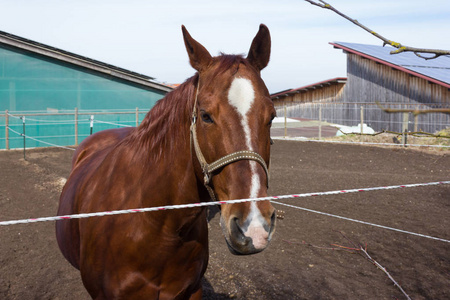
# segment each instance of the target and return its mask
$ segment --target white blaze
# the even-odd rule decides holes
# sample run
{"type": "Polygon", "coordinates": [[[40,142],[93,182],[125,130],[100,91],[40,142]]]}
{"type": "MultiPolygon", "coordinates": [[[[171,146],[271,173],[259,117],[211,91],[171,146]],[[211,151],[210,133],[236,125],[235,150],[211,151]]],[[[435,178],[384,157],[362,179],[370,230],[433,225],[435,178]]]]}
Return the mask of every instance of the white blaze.
{"type": "Polygon", "coordinates": [[[235,78],[232,83],[228,94],[228,98],[231,105],[236,108],[241,117],[241,124],[243,128],[245,134],[246,140],[246,145],[250,151],[252,150],[251,143],[251,134],[248,122],[247,115],[251,108],[254,101],[255,96],[253,87],[251,81],[247,79],[243,78],[235,78]]]}
{"type": "MultiPolygon", "coordinates": [[[[253,86],[250,80],[243,78],[235,78],[232,83],[228,93],[228,98],[229,102],[237,111],[241,117],[241,123],[245,136],[247,149],[253,151],[251,141],[251,132],[248,121],[247,115],[253,105],[255,97],[253,86]]],[[[251,204],[251,210],[248,219],[250,222],[247,231],[243,234],[252,238],[254,247],[257,248],[264,248],[267,243],[268,233],[263,227],[262,223],[264,219],[261,214],[254,201],[251,204]]],[[[257,163],[251,160],[250,163],[252,174],[250,184],[251,184],[249,198],[256,198],[260,189],[260,178],[257,172],[257,163]]]]}

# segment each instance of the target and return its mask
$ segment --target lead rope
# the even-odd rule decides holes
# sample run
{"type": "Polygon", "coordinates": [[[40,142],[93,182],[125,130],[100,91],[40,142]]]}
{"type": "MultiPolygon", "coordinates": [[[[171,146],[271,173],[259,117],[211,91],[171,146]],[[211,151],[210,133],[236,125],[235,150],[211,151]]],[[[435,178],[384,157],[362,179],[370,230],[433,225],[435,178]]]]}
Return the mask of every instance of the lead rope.
{"type": "Polygon", "coordinates": [[[258,162],[263,168],[266,174],[266,182],[268,187],[269,174],[267,166],[263,158],[257,153],[253,151],[248,150],[238,151],[231,154],[225,156],[217,160],[210,164],[207,163],[203,155],[198,142],[196,130],[197,112],[196,106],[197,106],[199,87],[199,83],[198,82],[196,90],[192,118],[192,122],[190,128],[190,141],[191,149],[193,144],[196,155],[201,167],[202,171],[204,175],[204,184],[207,190],[210,195],[212,201],[217,201],[215,194],[213,190],[210,185],[211,178],[214,171],[234,162],[241,160],[252,160],[258,162]]]}

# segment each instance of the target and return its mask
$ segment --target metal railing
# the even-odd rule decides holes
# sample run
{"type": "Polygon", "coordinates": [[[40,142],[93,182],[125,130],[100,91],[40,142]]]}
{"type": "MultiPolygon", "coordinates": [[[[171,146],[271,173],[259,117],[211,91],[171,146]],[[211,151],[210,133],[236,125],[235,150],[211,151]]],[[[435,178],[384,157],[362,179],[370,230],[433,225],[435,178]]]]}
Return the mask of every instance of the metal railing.
{"type": "Polygon", "coordinates": [[[438,135],[440,131],[450,128],[450,105],[437,105],[433,108],[429,105],[388,103],[383,103],[383,108],[374,103],[339,103],[331,102],[299,103],[295,102],[276,107],[277,115],[293,121],[294,122],[273,125],[272,136],[318,138],[331,137],[349,130],[356,134],[367,134],[365,130],[369,129],[371,134],[390,133],[401,136],[401,143],[406,145],[408,136],[423,137],[429,137],[433,136],[447,138],[447,136],[438,135]]]}
{"type": "MultiPolygon", "coordinates": [[[[285,115],[289,118],[298,118],[314,120],[321,120],[328,123],[338,124],[348,126],[355,126],[361,123],[362,118],[365,124],[371,127],[376,131],[388,130],[401,132],[406,121],[408,131],[421,131],[431,133],[444,129],[450,126],[450,114],[440,112],[414,115],[412,112],[406,115],[401,113],[389,113],[382,110],[374,103],[339,103],[329,102],[327,103],[294,103],[277,108],[277,113],[280,117],[285,115]]],[[[415,109],[419,110],[430,109],[429,105],[393,103],[383,103],[384,107],[392,109],[415,109]]],[[[450,104],[445,105],[443,104],[438,107],[440,108],[444,107],[450,109],[450,104]]]]}
{"type": "MultiPolygon", "coordinates": [[[[298,122],[290,123],[286,122],[273,124],[271,132],[273,137],[302,137],[320,139],[334,136],[344,126],[358,126],[362,133],[362,129],[368,126],[372,128],[377,132],[396,132],[402,134],[402,144],[406,145],[407,135],[412,133],[433,134],[442,129],[450,128],[450,114],[440,113],[419,114],[415,115],[411,113],[389,113],[385,112],[373,103],[294,103],[276,108],[278,117],[293,118],[298,122]]],[[[38,147],[48,147],[49,145],[76,146],[85,138],[94,132],[112,128],[136,126],[140,123],[149,109],[81,111],[76,108],[74,110],[41,112],[6,112],[0,115],[0,149],[15,149],[25,147],[31,148],[38,147]]],[[[421,109],[416,105],[388,105],[384,103],[387,108],[408,108],[421,109]]]]}

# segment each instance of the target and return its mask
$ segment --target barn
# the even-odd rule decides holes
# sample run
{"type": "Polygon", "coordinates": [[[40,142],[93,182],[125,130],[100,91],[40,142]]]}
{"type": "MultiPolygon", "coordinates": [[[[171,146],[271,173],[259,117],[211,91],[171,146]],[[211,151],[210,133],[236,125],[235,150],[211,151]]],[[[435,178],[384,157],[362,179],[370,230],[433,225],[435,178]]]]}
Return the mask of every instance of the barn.
{"type": "MultiPolygon", "coordinates": [[[[4,32],[0,33],[0,149],[20,147],[23,139],[13,133],[20,131],[22,121],[14,119],[14,115],[27,115],[27,135],[47,141],[52,143],[70,145],[78,143],[86,134],[81,133],[75,137],[74,123],[70,124],[69,120],[74,120],[75,109],[80,112],[135,111],[138,107],[142,112],[149,109],[172,88],[157,82],[151,77],[46,45],[4,32]],[[55,126],[55,120],[61,122],[59,126],[55,126]],[[13,116],[8,116],[10,112],[13,116]]],[[[27,145],[31,147],[46,146],[30,139],[27,145]]],[[[110,121],[119,119],[110,117],[110,121]]],[[[122,121],[128,117],[122,116],[122,121]]]]}
{"type": "Polygon", "coordinates": [[[363,115],[364,122],[376,130],[402,131],[406,117],[409,131],[435,132],[450,126],[450,115],[443,113],[412,114],[386,113],[377,106],[376,101],[385,108],[407,110],[427,110],[446,109],[450,108],[450,57],[443,56],[430,60],[425,60],[410,52],[393,55],[389,53],[393,48],[372,45],[338,42],[330,43],[334,48],[343,50],[347,57],[347,78],[336,78],[297,88],[283,91],[273,94],[272,98],[277,108],[286,107],[288,117],[300,118],[321,119],[333,123],[351,126],[357,125],[363,115]]]}

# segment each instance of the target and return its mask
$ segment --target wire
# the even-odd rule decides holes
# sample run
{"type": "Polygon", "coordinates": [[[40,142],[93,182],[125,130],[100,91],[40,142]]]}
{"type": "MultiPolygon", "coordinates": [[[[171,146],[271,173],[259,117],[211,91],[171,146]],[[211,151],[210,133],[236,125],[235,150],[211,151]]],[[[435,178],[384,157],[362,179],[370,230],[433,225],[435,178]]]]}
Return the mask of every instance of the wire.
{"type": "Polygon", "coordinates": [[[46,142],[43,141],[29,136],[25,135],[22,133],[20,133],[10,128],[7,128],[14,133],[15,133],[23,137],[25,137],[32,140],[48,145],[64,149],[75,151],[77,149],[67,147],[54,144],[46,142]]]}
{"type": "Polygon", "coordinates": [[[450,243],[450,240],[448,240],[441,238],[431,236],[412,232],[395,228],[390,227],[376,224],[345,217],[332,214],[318,211],[302,207],[292,205],[275,201],[270,201],[273,203],[293,208],[310,212],[327,216],[341,219],[345,220],[359,223],[372,226],[394,231],[395,231],[412,235],[426,238],[440,241],[450,243]]]}

